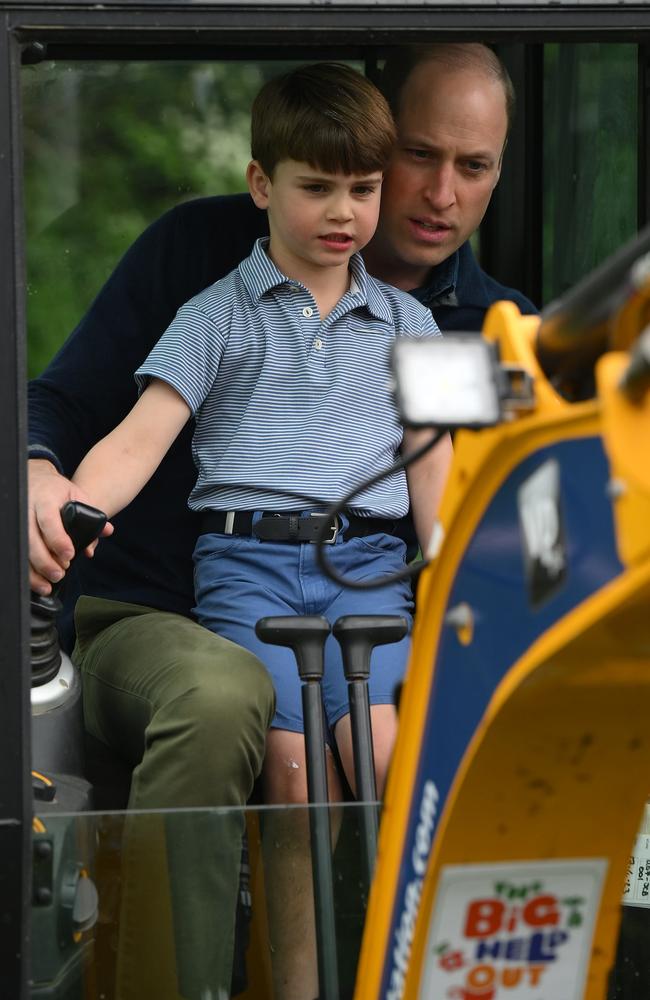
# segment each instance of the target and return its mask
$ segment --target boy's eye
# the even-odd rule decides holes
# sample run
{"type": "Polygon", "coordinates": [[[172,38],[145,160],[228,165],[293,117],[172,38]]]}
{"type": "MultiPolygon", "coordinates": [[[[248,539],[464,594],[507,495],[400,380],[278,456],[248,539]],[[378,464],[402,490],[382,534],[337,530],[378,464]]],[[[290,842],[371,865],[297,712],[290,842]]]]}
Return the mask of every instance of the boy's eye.
{"type": "Polygon", "coordinates": [[[310,192],[316,193],[320,193],[325,191],[325,185],[317,183],[307,183],[303,185],[303,189],[310,192]]]}
{"type": "Polygon", "coordinates": [[[366,196],[371,195],[377,190],[376,185],[357,185],[352,189],[354,194],[359,195],[366,196]]]}

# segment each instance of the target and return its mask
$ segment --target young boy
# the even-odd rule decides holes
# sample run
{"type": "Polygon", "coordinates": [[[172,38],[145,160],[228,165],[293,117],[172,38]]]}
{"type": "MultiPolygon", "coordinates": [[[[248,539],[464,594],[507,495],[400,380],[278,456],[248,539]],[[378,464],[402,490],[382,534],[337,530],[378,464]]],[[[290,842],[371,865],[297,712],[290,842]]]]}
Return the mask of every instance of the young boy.
{"type": "MultiPolygon", "coordinates": [[[[246,174],[254,204],[268,211],[270,240],[258,240],[251,255],[234,271],[183,306],[136,375],[142,395],[124,421],[88,453],[73,478],[91,502],[112,515],[127,505],[145,484],[188,419],[196,416],[193,452],[198,476],[188,504],[204,516],[195,555],[196,618],[206,627],[254,651],[267,666],[276,688],[277,710],[268,738],[264,780],[267,802],[306,802],[300,683],[291,651],[259,643],[253,628],[259,617],[282,614],[322,614],[332,622],[345,613],[395,613],[410,618],[411,596],[407,582],[368,592],[339,588],[319,572],[314,544],[322,519],[313,515],[394,461],[401,447],[414,447],[416,435],[403,433],[388,387],[390,350],[396,334],[427,336],[440,334],[431,314],[411,296],[368,277],[359,252],[373,236],[378,218],[382,177],[391,155],[396,133],[387,104],[370,81],[343,64],[323,64],[300,68],[268,83],[257,96],[252,111],[252,159],[246,174]],[[323,504],[306,506],[290,493],[318,497],[323,504]]],[[[411,506],[421,545],[427,545],[447,469],[448,449],[432,451],[406,475],[399,473],[361,492],[333,530],[329,559],[338,571],[358,581],[386,575],[404,566],[405,544],[391,532],[411,506]]],[[[395,731],[393,689],[405,670],[406,641],[374,652],[370,684],[378,786],[382,790],[395,731]]],[[[298,946],[305,933],[305,907],[294,874],[273,893],[294,966],[283,971],[277,994],[309,1000],[315,995],[313,956],[298,946]]],[[[337,642],[328,639],[323,687],[328,726],[351,784],[353,771],[347,695],[337,642]]],[[[332,766],[329,785],[337,799],[341,788],[332,766]]]]}

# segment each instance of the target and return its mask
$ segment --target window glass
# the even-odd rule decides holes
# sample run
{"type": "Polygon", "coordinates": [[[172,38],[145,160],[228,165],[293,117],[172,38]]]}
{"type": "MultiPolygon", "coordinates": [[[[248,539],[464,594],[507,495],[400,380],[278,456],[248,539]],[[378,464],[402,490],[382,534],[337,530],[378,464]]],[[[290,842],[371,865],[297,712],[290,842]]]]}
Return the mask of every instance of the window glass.
{"type": "Polygon", "coordinates": [[[304,976],[315,983],[318,969],[313,890],[330,902],[328,932],[336,945],[323,956],[330,974],[338,980],[341,997],[352,997],[368,893],[363,876],[362,813],[377,812],[377,803],[327,806],[230,809],[63,814],[41,811],[34,825],[34,901],[31,911],[33,996],[100,999],[116,996],[183,997],[189,1000],[274,1000],[273,979],[280,979],[285,965],[292,967],[292,949],[301,952],[304,976]],[[311,863],[310,824],[331,821],[336,844],[332,858],[332,881],[324,881],[322,869],[311,863]],[[294,920],[293,936],[287,941],[286,921],[294,920]],[[289,885],[289,896],[281,906],[279,898],[289,885]]]}
{"type": "MultiPolygon", "coordinates": [[[[230,809],[62,814],[38,810],[34,825],[34,890],[31,914],[33,996],[106,998],[115,996],[117,984],[126,980],[134,996],[182,996],[199,1000],[216,1000],[228,995],[244,1000],[272,1000],[282,950],[284,910],[271,899],[272,886],[288,872],[296,895],[301,882],[306,918],[299,942],[309,971],[316,963],[316,926],[312,916],[312,881],[327,898],[332,893],[336,947],[324,956],[330,970],[335,968],[341,997],[352,997],[368,896],[364,875],[363,815],[378,808],[373,804],[348,803],[330,806],[230,809]],[[322,872],[310,863],[309,828],[315,818],[332,823],[336,844],[332,860],[332,883],[323,883],[322,872]],[[296,842],[302,839],[306,863],[296,867],[296,842]],[[225,977],[232,984],[227,992],[220,987],[225,977]]],[[[610,973],[607,1000],[640,1000],[650,995],[650,961],[648,947],[650,907],[641,904],[641,882],[633,905],[623,906],[616,962],[610,973]]],[[[648,832],[640,832],[631,860],[630,880],[639,881],[635,863],[647,857],[648,832]]],[[[650,813],[647,809],[642,831],[648,830],[650,813]]]]}
{"type": "Polygon", "coordinates": [[[29,368],[30,376],[39,373],[80,318],[122,254],[145,227],[167,209],[187,198],[245,190],[244,171],[250,157],[249,124],[251,102],[264,80],[281,72],[295,63],[277,62],[47,62],[23,68],[23,106],[29,368]]]}
{"type": "MultiPolygon", "coordinates": [[[[258,62],[49,62],[23,67],[23,102],[27,263],[28,356],[30,376],[39,373],[82,315],[122,254],[145,227],[167,209],[185,199],[244,190],[244,171],[249,155],[249,115],[252,99],[264,80],[296,63],[272,61],[258,62]]],[[[571,287],[637,230],[637,47],[630,43],[547,44],[544,49],[543,234],[543,301],[547,303],[571,287]]]]}
{"type": "Polygon", "coordinates": [[[637,67],[637,47],[631,44],[589,43],[585,44],[549,44],[544,49],[544,143],[543,172],[544,221],[543,244],[543,299],[545,303],[557,297],[591,271],[637,232],[637,132],[638,128],[637,67]]]}

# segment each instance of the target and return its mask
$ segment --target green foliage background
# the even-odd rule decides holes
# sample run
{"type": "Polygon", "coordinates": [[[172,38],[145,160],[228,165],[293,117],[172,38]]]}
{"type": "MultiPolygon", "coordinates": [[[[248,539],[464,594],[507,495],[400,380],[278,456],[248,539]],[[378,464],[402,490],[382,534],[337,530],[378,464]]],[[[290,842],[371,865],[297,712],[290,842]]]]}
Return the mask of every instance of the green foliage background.
{"type": "Polygon", "coordinates": [[[249,117],[252,100],[264,80],[291,65],[278,62],[256,63],[215,62],[209,63],[150,62],[56,63],[25,67],[23,71],[23,105],[27,263],[28,360],[30,377],[41,371],[76,324],[122,254],[145,227],[167,209],[187,198],[245,190],[244,173],[249,157],[249,117]]]}
{"type": "Polygon", "coordinates": [[[585,43],[577,45],[544,45],[543,248],[543,298],[545,303],[559,296],[596,267],[636,233],[638,228],[637,189],[637,139],[639,127],[637,46],[629,43],[585,43]]]}
{"type": "MultiPolygon", "coordinates": [[[[244,173],[249,157],[249,118],[251,102],[263,81],[296,63],[282,62],[94,62],[44,63],[23,68],[23,118],[27,278],[28,362],[30,375],[39,374],[76,324],[122,254],[147,225],[167,209],[187,198],[245,190],[244,173]]],[[[544,126],[537,153],[542,160],[544,229],[544,303],[563,293],[637,230],[637,45],[585,43],[544,45],[544,126]]]]}

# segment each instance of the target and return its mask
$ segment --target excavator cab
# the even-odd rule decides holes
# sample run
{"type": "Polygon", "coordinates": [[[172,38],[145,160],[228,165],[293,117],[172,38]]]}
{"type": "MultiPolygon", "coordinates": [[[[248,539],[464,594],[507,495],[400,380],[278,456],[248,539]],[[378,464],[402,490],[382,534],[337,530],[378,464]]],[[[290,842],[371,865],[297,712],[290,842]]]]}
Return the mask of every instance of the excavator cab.
{"type": "Polygon", "coordinates": [[[275,818],[311,830],[316,898],[315,935],[321,1000],[471,997],[498,1000],[639,1000],[649,994],[650,827],[644,813],[647,765],[645,607],[647,603],[647,249],[643,228],[649,220],[650,10],[635,2],[407,2],[221,2],[0,0],[0,343],[0,550],[5,555],[1,602],[0,795],[0,995],[11,1000],[99,1000],[103,998],[272,998],[272,953],[264,869],[287,845],[266,836],[275,818]],[[55,641],[57,607],[31,607],[27,580],[26,381],[44,369],[128,246],[149,223],[180,200],[240,190],[248,151],[248,104],[259,83],[291,64],[324,59],[346,60],[373,76],[400,46],[444,40],[493,44],[509,68],[519,99],[497,189],[473,247],[484,270],[539,305],[543,315],[523,317],[511,303],[493,306],[482,329],[448,340],[452,373],[484,372],[484,382],[455,382],[454,400],[473,398],[473,411],[413,409],[443,397],[440,359],[395,357],[395,380],[406,423],[452,427],[456,446],[453,472],[419,584],[411,660],[399,704],[400,730],[385,800],[296,807],[130,813],[124,809],[125,778],[84,742],[78,675],[55,641]],[[237,917],[203,919],[193,905],[210,857],[237,881],[237,917]],[[133,906],[142,933],[129,954],[118,945],[126,906],[133,906]],[[168,851],[201,828],[206,852],[168,851]],[[138,868],[140,896],[131,900],[128,863],[138,868]],[[333,854],[327,842],[331,823],[341,826],[333,854]],[[227,984],[217,966],[231,956],[227,984]]]}

